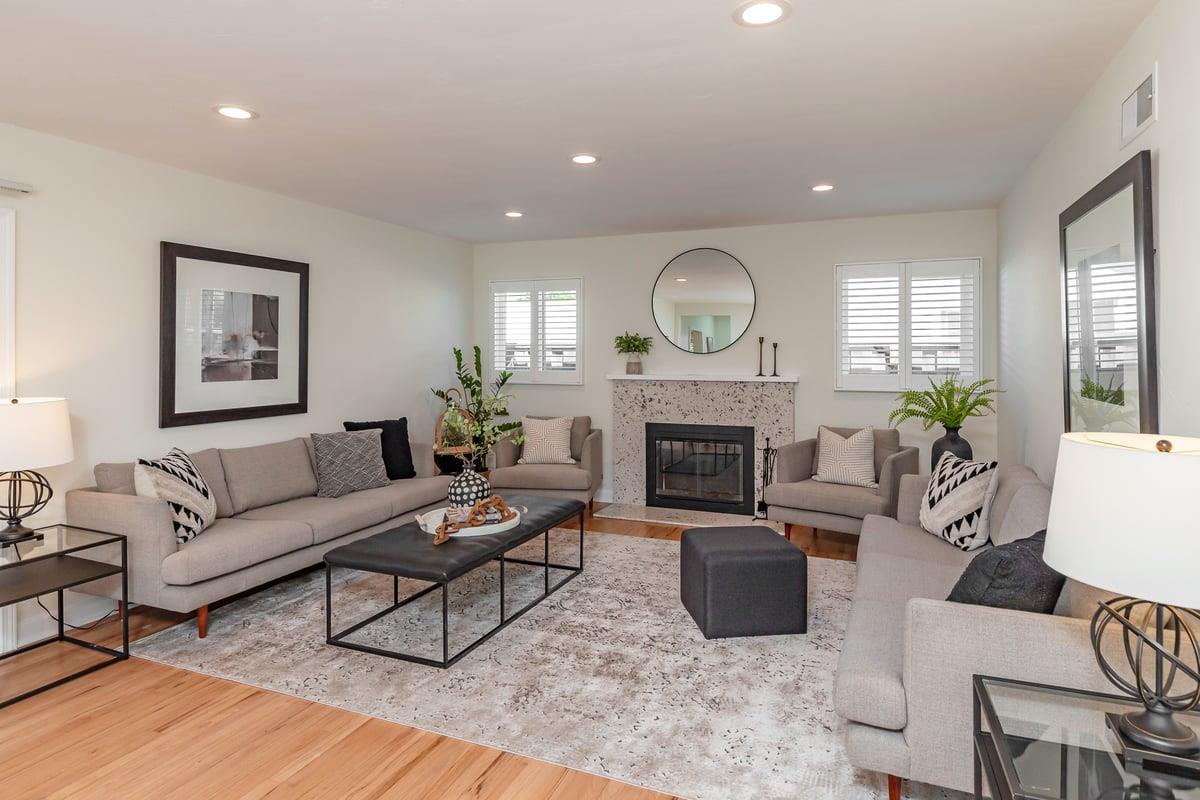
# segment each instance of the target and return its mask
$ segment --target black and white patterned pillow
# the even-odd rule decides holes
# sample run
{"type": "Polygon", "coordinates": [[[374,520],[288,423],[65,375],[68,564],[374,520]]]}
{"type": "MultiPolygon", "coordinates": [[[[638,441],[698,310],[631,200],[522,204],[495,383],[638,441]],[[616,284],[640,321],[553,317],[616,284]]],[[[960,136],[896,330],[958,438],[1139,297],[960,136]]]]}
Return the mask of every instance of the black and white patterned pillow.
{"type": "Polygon", "coordinates": [[[868,426],[846,438],[822,425],[818,432],[817,472],[812,478],[819,482],[876,488],[874,461],[874,427],[868,426]]]}
{"type": "Polygon", "coordinates": [[[315,457],[318,488],[317,496],[335,498],[357,491],[384,486],[389,483],[383,458],[380,429],[369,429],[361,431],[320,434],[311,434],[315,457]]]}
{"type": "Polygon", "coordinates": [[[163,458],[155,460],[137,459],[134,470],[135,491],[138,495],[157,498],[166,501],[171,510],[175,536],[181,544],[191,540],[215,521],[217,512],[215,497],[205,479],[188,455],[174,447],[163,458]]]}
{"type": "Polygon", "coordinates": [[[964,551],[972,551],[986,544],[990,538],[989,514],[996,487],[998,465],[996,461],[986,462],[964,460],[948,452],[942,455],[934,470],[921,504],[920,523],[925,530],[944,539],[964,551]]]}

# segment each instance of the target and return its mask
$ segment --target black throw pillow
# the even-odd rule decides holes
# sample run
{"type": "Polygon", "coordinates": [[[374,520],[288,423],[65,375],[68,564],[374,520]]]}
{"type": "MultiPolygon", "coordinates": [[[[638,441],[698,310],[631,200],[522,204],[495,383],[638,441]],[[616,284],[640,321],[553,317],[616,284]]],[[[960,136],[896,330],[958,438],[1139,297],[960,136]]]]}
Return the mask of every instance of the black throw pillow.
{"type": "Polygon", "coordinates": [[[980,552],[970,563],[950,593],[947,601],[1048,614],[1053,613],[1066,579],[1042,560],[1046,534],[1044,530],[1030,537],[1001,545],[980,552]]]}
{"type": "Polygon", "coordinates": [[[374,429],[381,429],[382,452],[387,476],[390,480],[414,478],[416,474],[408,434],[407,418],[403,417],[395,420],[364,422],[344,422],[344,430],[349,431],[358,431],[374,429]]]}

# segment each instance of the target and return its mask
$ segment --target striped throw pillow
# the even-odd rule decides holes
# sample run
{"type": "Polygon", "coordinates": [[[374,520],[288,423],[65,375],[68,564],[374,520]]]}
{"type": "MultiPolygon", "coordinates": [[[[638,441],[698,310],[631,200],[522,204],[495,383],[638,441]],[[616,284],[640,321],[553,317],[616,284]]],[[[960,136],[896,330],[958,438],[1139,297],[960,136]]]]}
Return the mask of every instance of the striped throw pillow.
{"type": "Polygon", "coordinates": [[[526,417],[521,420],[524,439],[522,454],[517,463],[522,464],[573,464],[577,462],[571,457],[571,429],[575,418],[569,417],[543,420],[526,417]]]}
{"type": "Polygon", "coordinates": [[[215,498],[205,479],[188,455],[174,447],[163,458],[155,460],[139,459],[134,467],[134,480],[136,493],[140,496],[157,498],[166,502],[171,510],[175,536],[181,544],[191,540],[215,521],[217,512],[215,498]]]}
{"type": "Polygon", "coordinates": [[[829,483],[876,488],[874,461],[874,428],[869,426],[848,437],[844,437],[821,425],[818,435],[817,471],[813,480],[829,483]]]}
{"type": "Polygon", "coordinates": [[[989,515],[996,488],[998,473],[998,462],[982,462],[962,459],[948,452],[941,456],[934,470],[922,501],[919,518],[922,526],[925,530],[944,539],[964,551],[972,551],[986,544],[990,536],[989,515]]]}

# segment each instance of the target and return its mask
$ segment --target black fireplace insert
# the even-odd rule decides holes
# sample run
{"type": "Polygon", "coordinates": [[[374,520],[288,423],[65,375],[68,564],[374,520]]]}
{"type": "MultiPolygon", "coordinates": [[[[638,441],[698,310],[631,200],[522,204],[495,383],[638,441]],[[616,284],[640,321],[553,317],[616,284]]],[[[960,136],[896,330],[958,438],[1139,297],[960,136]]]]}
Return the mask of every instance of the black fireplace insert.
{"type": "Polygon", "coordinates": [[[754,512],[754,427],[740,426],[646,423],[646,501],[649,506],[720,512],[751,516],[754,512]]]}

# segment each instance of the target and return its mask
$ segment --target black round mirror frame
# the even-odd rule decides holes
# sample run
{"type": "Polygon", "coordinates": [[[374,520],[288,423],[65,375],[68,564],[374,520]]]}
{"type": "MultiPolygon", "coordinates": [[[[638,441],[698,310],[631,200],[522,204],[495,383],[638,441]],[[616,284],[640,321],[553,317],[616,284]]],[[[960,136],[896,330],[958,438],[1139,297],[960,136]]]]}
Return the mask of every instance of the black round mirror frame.
{"type": "Polygon", "coordinates": [[[697,247],[682,252],[671,258],[660,271],[653,285],[651,295],[651,316],[661,336],[673,346],[683,352],[694,355],[709,355],[721,352],[733,346],[742,338],[752,325],[757,308],[757,288],[749,271],[741,261],[730,253],[719,248],[705,247],[697,247]],[[654,309],[654,295],[663,276],[673,263],[684,256],[699,251],[712,251],[729,257],[744,271],[749,282],[754,297],[750,316],[744,329],[724,347],[707,352],[697,353],[682,347],[663,331],[654,309]]]}

